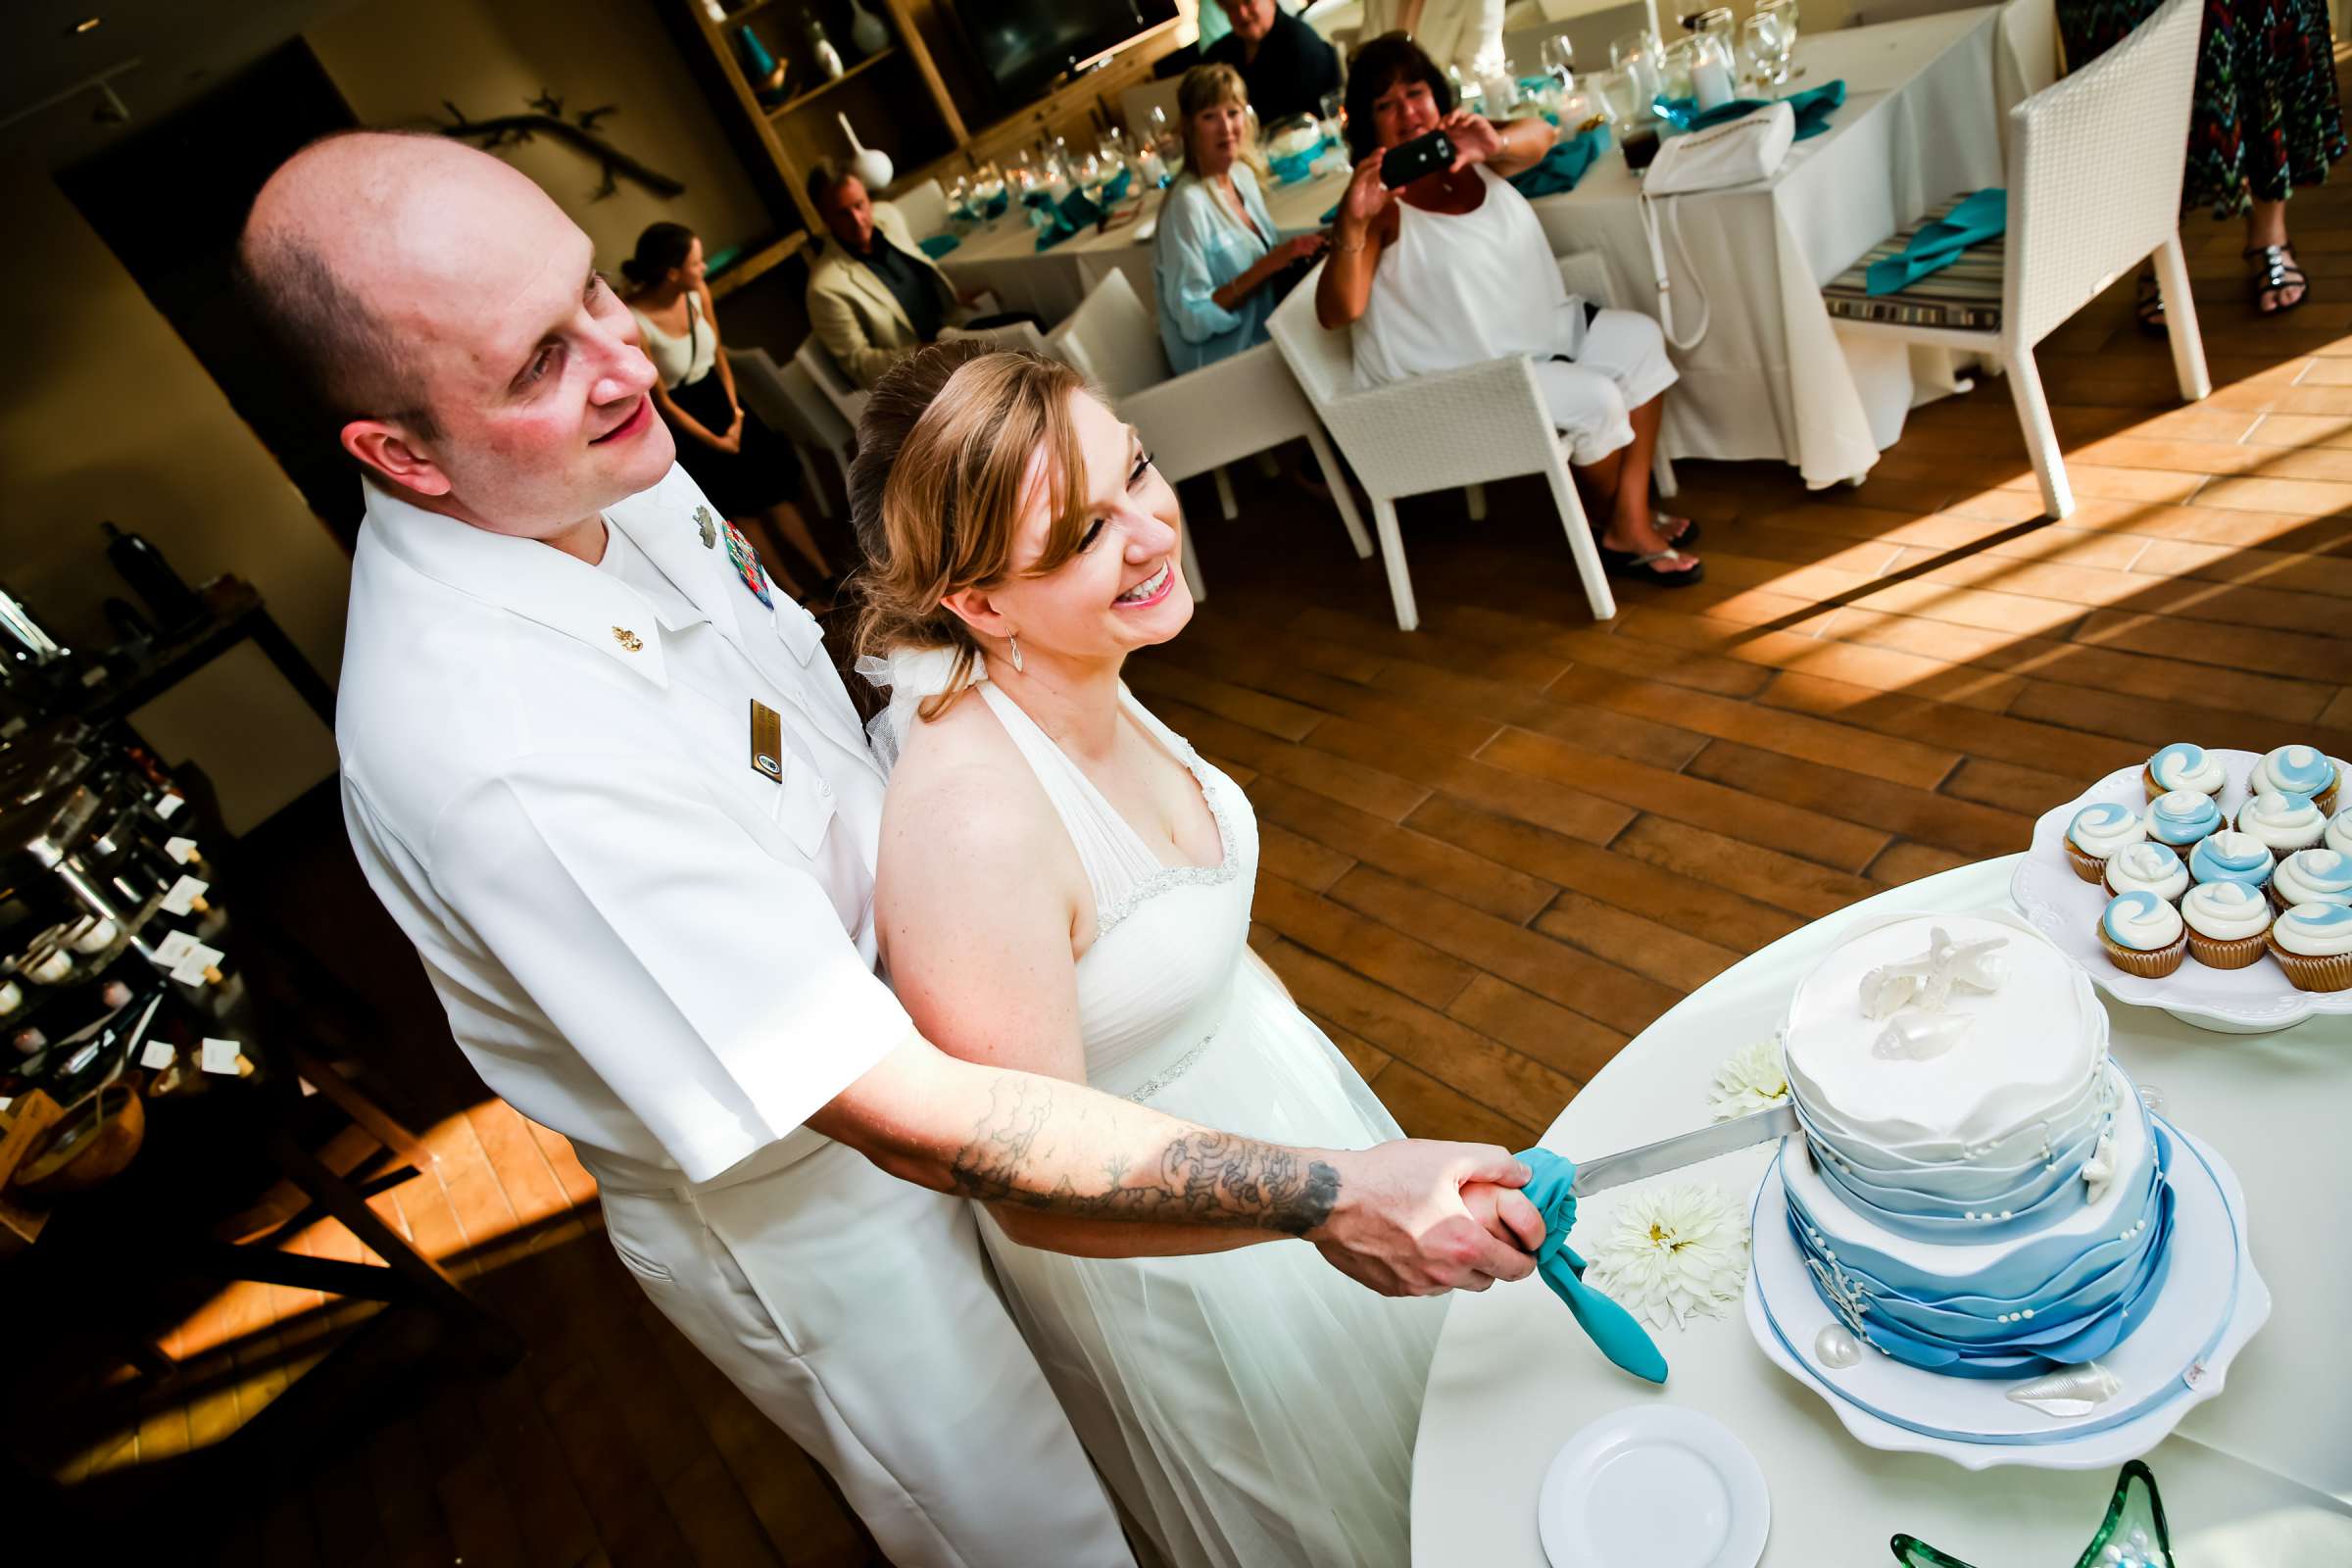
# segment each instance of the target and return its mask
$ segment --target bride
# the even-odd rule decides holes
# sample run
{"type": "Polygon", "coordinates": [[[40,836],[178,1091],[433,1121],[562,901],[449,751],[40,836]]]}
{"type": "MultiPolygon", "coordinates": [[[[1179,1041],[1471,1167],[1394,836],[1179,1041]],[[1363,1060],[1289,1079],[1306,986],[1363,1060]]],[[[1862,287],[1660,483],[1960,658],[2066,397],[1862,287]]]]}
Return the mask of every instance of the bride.
{"type": "MultiPolygon", "coordinates": [[[[1399,1135],[1395,1120],[1246,944],[1258,852],[1254,815],[1240,789],[1137,702],[1118,677],[1127,653],[1176,636],[1193,612],[1178,559],[1179,503],[1127,427],[1060,363],[959,343],[923,351],[878,384],[861,426],[852,498],[866,555],[859,667],[892,688],[881,729],[898,749],[882,824],[875,919],[892,982],[925,1037],[971,1058],[1080,1080],[1181,1117],[1288,1145],[1362,1148],[1399,1135]]],[[[1406,1561],[1411,1445],[1443,1302],[1381,1298],[1334,1272],[1304,1242],[1205,1227],[1174,1236],[1001,1206],[981,1226],[1017,1318],[1095,1461],[1162,1555],[1178,1565],[1400,1564],[1406,1561]],[[1185,1255],[1131,1256],[1139,1244],[1185,1255]]],[[[1534,1248],[1544,1226],[1520,1195],[1471,1186],[1464,1200],[1493,1232],[1534,1248]]]]}

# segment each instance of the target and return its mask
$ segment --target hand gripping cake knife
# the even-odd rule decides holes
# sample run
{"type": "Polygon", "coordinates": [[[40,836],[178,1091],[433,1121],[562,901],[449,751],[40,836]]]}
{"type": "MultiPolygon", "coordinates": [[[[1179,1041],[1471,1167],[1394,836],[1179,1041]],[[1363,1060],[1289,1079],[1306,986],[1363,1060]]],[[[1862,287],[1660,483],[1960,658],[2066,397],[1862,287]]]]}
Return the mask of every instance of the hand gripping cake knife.
{"type": "Polygon", "coordinates": [[[1798,1131],[1799,1124],[1793,1104],[1786,1103],[1626,1151],[1578,1162],[1571,1192],[1579,1199],[1637,1180],[1656,1176],[1798,1131]]]}

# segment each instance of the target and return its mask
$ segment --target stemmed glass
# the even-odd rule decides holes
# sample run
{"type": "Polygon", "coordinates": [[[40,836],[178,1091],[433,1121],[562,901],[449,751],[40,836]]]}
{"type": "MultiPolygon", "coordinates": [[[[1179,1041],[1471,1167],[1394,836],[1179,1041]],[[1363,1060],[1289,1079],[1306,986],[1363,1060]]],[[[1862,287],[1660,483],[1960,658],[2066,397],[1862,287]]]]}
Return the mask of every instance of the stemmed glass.
{"type": "Polygon", "coordinates": [[[1791,69],[1791,56],[1798,37],[1799,0],[1759,0],[1742,28],[1743,51],[1752,62],[1759,80],[1778,85],[1804,74],[1801,68],[1791,69]]]}
{"type": "Polygon", "coordinates": [[[1572,42],[1564,33],[1544,37],[1540,46],[1540,59],[1544,74],[1552,77],[1563,95],[1574,87],[1574,51],[1572,42]]]}
{"type": "Polygon", "coordinates": [[[1618,36],[1611,44],[1611,63],[1613,68],[1625,73],[1632,85],[1635,101],[1646,113],[1660,89],[1660,47],[1654,35],[1644,29],[1618,36]]]}

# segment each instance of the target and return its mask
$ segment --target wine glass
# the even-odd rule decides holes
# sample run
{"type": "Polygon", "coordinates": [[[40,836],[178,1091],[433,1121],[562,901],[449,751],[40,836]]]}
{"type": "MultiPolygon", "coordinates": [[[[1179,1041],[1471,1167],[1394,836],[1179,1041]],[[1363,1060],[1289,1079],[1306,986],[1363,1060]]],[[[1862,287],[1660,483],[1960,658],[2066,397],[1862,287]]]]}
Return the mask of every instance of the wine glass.
{"type": "Polygon", "coordinates": [[[1574,51],[1572,42],[1566,34],[1553,34],[1543,39],[1540,46],[1540,60],[1544,74],[1552,77],[1562,93],[1572,90],[1574,83],[1574,51]]]}
{"type": "Polygon", "coordinates": [[[1635,102],[1645,112],[1659,91],[1659,47],[1657,39],[1646,28],[1618,36],[1611,44],[1611,67],[1626,73],[1635,102]]]}
{"type": "Polygon", "coordinates": [[[1787,81],[1789,74],[1789,56],[1793,41],[1788,28],[1781,17],[1768,10],[1760,10],[1744,21],[1741,29],[1741,54],[1758,84],[1777,86],[1787,81]]]}
{"type": "Polygon", "coordinates": [[[1771,17],[1778,25],[1778,49],[1777,60],[1779,74],[1775,79],[1776,83],[1805,74],[1802,67],[1791,67],[1792,54],[1799,35],[1799,0],[1757,0],[1750,22],[1759,17],[1771,17]]]}

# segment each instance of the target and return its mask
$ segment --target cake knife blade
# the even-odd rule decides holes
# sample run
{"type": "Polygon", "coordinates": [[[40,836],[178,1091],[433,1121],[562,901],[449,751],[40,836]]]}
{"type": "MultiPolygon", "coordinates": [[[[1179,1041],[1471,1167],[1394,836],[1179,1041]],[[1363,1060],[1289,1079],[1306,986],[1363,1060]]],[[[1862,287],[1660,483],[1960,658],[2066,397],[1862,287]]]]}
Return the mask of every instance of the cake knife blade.
{"type": "Polygon", "coordinates": [[[1793,1104],[1785,1103],[1630,1150],[1578,1162],[1571,1190],[1578,1199],[1639,1180],[1662,1174],[1764,1142],[1778,1140],[1800,1128],[1793,1104]]]}

